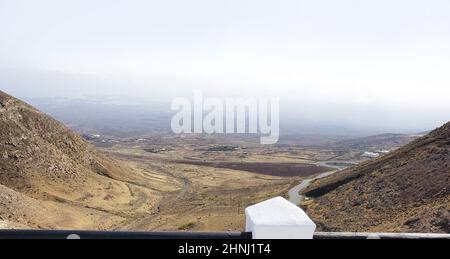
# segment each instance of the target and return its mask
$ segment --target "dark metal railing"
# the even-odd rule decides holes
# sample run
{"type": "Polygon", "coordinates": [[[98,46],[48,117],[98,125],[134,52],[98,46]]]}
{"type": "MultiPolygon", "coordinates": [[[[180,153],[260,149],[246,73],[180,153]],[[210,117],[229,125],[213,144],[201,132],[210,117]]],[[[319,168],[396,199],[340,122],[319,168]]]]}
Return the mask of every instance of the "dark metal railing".
{"type": "Polygon", "coordinates": [[[369,233],[347,232],[316,232],[314,235],[314,239],[450,239],[450,234],[443,234],[421,233],[369,233]]]}
{"type": "MultiPolygon", "coordinates": [[[[88,231],[66,230],[0,230],[0,239],[252,239],[252,233],[248,232],[184,232],[180,231],[176,232],[135,232],[113,231],[88,231]]],[[[450,239],[450,234],[409,233],[364,233],[342,232],[315,232],[313,239],[450,239]]]]}
{"type": "Polygon", "coordinates": [[[135,232],[113,231],[88,231],[66,230],[0,230],[0,239],[251,239],[253,234],[246,232],[185,232],[181,231],[175,232],[135,232]]]}

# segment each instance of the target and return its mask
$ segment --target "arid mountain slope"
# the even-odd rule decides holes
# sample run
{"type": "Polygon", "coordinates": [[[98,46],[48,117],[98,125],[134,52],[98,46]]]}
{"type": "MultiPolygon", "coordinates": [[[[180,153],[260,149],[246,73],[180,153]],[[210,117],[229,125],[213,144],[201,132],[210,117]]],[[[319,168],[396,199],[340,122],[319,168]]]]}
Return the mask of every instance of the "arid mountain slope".
{"type": "Polygon", "coordinates": [[[450,232],[450,122],[443,126],[399,149],[378,159],[366,162],[348,169],[324,179],[319,180],[313,184],[304,192],[315,199],[306,206],[309,215],[317,222],[323,230],[344,231],[393,231],[416,232],[450,232]]]}
{"type": "Polygon", "coordinates": [[[0,219],[19,226],[53,228],[86,228],[90,229],[107,228],[124,219],[137,213],[144,213],[152,210],[156,198],[155,192],[146,186],[151,186],[149,179],[127,167],[97,151],[80,137],[60,123],[23,102],[0,91],[0,197],[0,219]],[[60,215],[53,220],[51,216],[41,217],[38,215],[60,215]],[[96,222],[102,218],[102,223],[96,222]]]}

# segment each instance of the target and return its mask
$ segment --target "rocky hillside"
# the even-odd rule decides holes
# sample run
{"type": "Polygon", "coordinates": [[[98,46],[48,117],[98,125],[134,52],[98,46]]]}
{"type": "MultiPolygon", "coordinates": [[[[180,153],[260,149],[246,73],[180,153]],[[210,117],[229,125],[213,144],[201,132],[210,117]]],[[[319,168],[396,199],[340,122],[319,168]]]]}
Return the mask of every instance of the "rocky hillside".
{"type": "Polygon", "coordinates": [[[150,211],[155,201],[154,191],[144,187],[148,181],[144,177],[136,173],[130,168],[100,153],[68,128],[25,103],[0,91],[0,220],[15,226],[54,228],[78,228],[101,229],[109,228],[118,222],[134,214],[144,211],[150,211]],[[142,197],[146,197],[146,202],[142,202],[142,197]]]}
{"type": "Polygon", "coordinates": [[[322,230],[333,231],[385,231],[420,232],[450,232],[450,122],[443,126],[401,148],[378,159],[369,161],[313,183],[304,193],[314,199],[305,205],[309,215],[316,221],[322,230]]]}

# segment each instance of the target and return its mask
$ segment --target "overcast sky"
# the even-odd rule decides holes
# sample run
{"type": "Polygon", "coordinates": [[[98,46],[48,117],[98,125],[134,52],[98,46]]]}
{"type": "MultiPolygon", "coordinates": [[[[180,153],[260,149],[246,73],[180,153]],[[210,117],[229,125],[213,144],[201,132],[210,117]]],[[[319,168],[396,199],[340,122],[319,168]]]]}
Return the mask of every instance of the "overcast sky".
{"type": "Polygon", "coordinates": [[[334,123],[339,121],[354,125],[379,126],[409,130],[433,128],[450,119],[450,0],[380,0],[376,1],[348,0],[271,0],[166,0],[162,1],[140,0],[0,0],[0,89],[18,96],[28,97],[45,96],[63,96],[70,97],[88,95],[153,96],[187,95],[192,88],[200,88],[222,96],[232,95],[279,96],[289,117],[334,123]]]}

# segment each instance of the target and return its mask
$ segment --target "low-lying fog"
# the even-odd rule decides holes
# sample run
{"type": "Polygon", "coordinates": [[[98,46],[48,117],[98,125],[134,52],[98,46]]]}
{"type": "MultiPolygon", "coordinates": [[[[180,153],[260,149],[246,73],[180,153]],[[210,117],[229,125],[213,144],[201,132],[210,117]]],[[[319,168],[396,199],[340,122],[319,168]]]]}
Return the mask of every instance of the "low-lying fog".
{"type": "MultiPolygon", "coordinates": [[[[165,134],[171,132],[170,125],[172,116],[175,112],[170,109],[171,98],[163,99],[152,98],[147,99],[140,97],[102,97],[65,98],[25,97],[24,100],[46,113],[52,116],[81,133],[108,135],[118,137],[128,137],[146,135],[165,134]]],[[[416,117],[420,121],[416,122],[409,117],[404,116],[398,111],[390,111],[384,107],[379,107],[372,110],[366,107],[355,107],[353,111],[350,107],[328,105],[324,102],[322,108],[316,108],[313,103],[301,103],[293,105],[281,98],[280,103],[280,132],[281,140],[307,135],[311,136],[315,135],[353,137],[366,136],[384,133],[419,133],[432,129],[445,121],[445,117],[434,119],[439,114],[432,114],[425,118],[419,112],[416,117]]]]}

